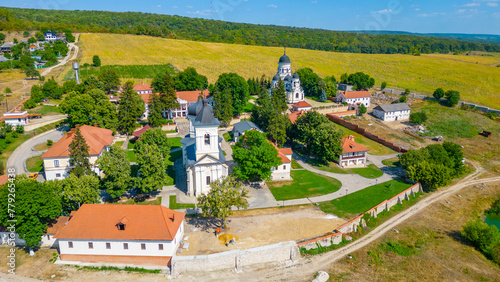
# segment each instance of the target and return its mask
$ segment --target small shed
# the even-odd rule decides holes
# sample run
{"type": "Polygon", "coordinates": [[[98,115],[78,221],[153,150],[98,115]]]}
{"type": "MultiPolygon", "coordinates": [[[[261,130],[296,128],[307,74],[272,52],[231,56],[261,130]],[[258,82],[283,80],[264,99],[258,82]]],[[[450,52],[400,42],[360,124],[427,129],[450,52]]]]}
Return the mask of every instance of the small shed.
{"type": "Polygon", "coordinates": [[[23,112],[12,112],[4,113],[2,118],[5,122],[5,124],[9,124],[13,126],[23,126],[29,123],[29,115],[26,110],[23,112]]]}
{"type": "Polygon", "coordinates": [[[132,135],[138,139],[143,133],[150,129],[151,129],[153,128],[148,125],[145,126],[139,130],[132,133],[132,135]]]}

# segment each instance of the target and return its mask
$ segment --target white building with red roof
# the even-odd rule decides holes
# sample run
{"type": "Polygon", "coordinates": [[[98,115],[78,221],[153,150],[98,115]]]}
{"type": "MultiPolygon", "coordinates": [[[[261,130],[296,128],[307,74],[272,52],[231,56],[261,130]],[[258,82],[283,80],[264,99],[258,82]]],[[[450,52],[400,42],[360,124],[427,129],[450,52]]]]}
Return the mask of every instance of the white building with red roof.
{"type": "MultiPolygon", "coordinates": [[[[210,95],[208,90],[199,91],[201,90],[196,90],[194,91],[180,91],[176,92],[177,100],[179,103],[179,107],[170,111],[169,118],[184,117],[188,117],[188,107],[193,104],[197,102],[199,96],[206,98],[210,95]]],[[[145,111],[141,118],[142,119],[148,119],[150,97],[151,93],[140,93],[138,92],[145,103],[145,111]]],[[[163,115],[166,119],[167,113],[165,111],[163,115]]],[[[212,103],[211,101],[208,102],[212,103]]]]}
{"type": "Polygon", "coordinates": [[[350,92],[341,92],[337,97],[340,101],[342,103],[346,102],[348,104],[354,104],[358,105],[362,104],[367,107],[369,107],[370,106],[371,96],[367,91],[352,91],[350,92]]]}
{"type": "Polygon", "coordinates": [[[9,124],[15,127],[16,126],[24,126],[28,124],[29,122],[29,115],[27,111],[22,111],[24,112],[12,112],[4,113],[2,118],[5,122],[5,124],[9,124]]]}
{"type": "Polygon", "coordinates": [[[354,136],[350,135],[348,137],[344,137],[342,141],[342,147],[343,151],[339,158],[339,164],[341,167],[358,166],[364,166],[366,165],[368,149],[362,145],[359,144],[354,141],[354,136]]]}
{"type": "Polygon", "coordinates": [[[274,181],[281,181],[290,180],[292,179],[290,174],[291,170],[291,165],[293,152],[291,148],[278,148],[275,146],[278,152],[278,157],[282,160],[282,164],[276,167],[271,169],[272,174],[271,175],[271,180],[274,181]]]}
{"type": "Polygon", "coordinates": [[[305,101],[300,101],[300,102],[293,104],[292,108],[294,112],[295,111],[308,111],[312,110],[312,106],[308,103],[305,101]]]}
{"type": "Polygon", "coordinates": [[[151,84],[142,82],[142,83],[137,84],[133,86],[133,89],[137,91],[138,94],[149,94],[153,93],[153,90],[151,84]]]}
{"type": "Polygon", "coordinates": [[[72,214],[66,225],[57,232],[54,237],[58,239],[61,265],[72,262],[95,263],[115,263],[135,265],[169,266],[172,258],[176,253],[184,234],[184,221],[185,213],[177,212],[160,205],[124,205],[102,204],[83,204],[80,209],[72,214]]]}
{"type": "MultiPolygon", "coordinates": [[[[45,175],[46,180],[62,179],[68,176],[71,169],[69,147],[74,138],[76,132],[76,128],[73,128],[67,133],[40,157],[43,158],[45,175]]],[[[78,127],[89,148],[89,161],[92,167],[91,169],[97,174],[100,175],[100,170],[95,164],[96,160],[101,156],[104,151],[108,151],[114,140],[113,131],[108,129],[100,128],[96,126],[83,125],[78,127]]]]}

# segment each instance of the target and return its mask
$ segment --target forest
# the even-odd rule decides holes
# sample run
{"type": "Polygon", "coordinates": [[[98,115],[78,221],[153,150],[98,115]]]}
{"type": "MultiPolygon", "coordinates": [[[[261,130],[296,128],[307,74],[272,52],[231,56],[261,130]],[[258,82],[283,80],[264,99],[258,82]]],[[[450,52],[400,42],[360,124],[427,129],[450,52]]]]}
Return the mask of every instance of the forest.
{"type": "Polygon", "coordinates": [[[354,53],[383,54],[406,54],[464,52],[473,51],[500,52],[500,45],[496,44],[454,39],[395,34],[371,34],[269,25],[259,25],[165,15],[134,12],[126,12],[47,10],[36,9],[2,8],[0,12],[0,30],[7,31],[16,31],[50,29],[61,30],[70,29],[74,32],[118,33],[127,34],[146,35],[176,39],[263,46],[283,46],[314,50],[354,53]]]}

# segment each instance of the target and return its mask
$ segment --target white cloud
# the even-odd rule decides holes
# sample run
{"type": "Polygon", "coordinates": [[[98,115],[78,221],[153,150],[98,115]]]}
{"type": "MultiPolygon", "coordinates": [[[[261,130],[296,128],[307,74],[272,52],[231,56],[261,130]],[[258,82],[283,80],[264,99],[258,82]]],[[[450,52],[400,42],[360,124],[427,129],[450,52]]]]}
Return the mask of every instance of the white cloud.
{"type": "Polygon", "coordinates": [[[493,2],[490,2],[486,3],[487,6],[492,7],[497,7],[498,5],[498,3],[493,2]]]}
{"type": "Polygon", "coordinates": [[[179,7],[177,6],[172,6],[173,9],[177,9],[179,7]]]}
{"type": "Polygon", "coordinates": [[[269,4],[268,7],[273,8],[277,8],[278,6],[274,4],[269,4]]]}
{"type": "Polygon", "coordinates": [[[374,11],[371,13],[375,14],[385,14],[392,13],[392,10],[390,9],[382,9],[384,10],[374,11]]]}
{"type": "Polygon", "coordinates": [[[207,16],[211,14],[211,10],[199,10],[195,11],[187,11],[188,14],[199,15],[203,16],[207,16]]]}
{"type": "Polygon", "coordinates": [[[311,1],[312,4],[317,4],[319,2],[316,0],[311,1]]]}
{"type": "Polygon", "coordinates": [[[415,8],[414,11],[420,11],[420,8],[415,8]]]}
{"type": "Polygon", "coordinates": [[[161,8],[161,5],[158,5],[155,7],[160,8],[161,8]]]}
{"type": "Polygon", "coordinates": [[[186,8],[191,9],[195,7],[193,6],[190,5],[186,6],[186,8]]]}
{"type": "Polygon", "coordinates": [[[441,16],[446,14],[443,12],[434,12],[432,13],[425,13],[419,14],[416,16],[423,17],[428,17],[441,16]]]}
{"type": "Polygon", "coordinates": [[[495,18],[500,18],[500,12],[496,12],[498,13],[494,13],[491,15],[495,18]]]}
{"type": "Polygon", "coordinates": [[[465,7],[473,7],[480,6],[480,3],[478,2],[471,2],[473,3],[469,3],[462,5],[465,7]]]}

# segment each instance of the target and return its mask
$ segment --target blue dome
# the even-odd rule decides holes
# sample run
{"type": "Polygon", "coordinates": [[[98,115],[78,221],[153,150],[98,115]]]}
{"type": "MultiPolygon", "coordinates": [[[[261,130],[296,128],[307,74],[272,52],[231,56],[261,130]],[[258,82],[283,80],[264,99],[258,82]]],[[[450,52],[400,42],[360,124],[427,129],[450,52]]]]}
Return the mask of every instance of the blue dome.
{"type": "Polygon", "coordinates": [[[287,75],[284,80],[287,81],[291,81],[292,79],[293,78],[289,75],[287,75]]]}
{"type": "Polygon", "coordinates": [[[291,63],[290,59],[286,54],[286,52],[284,55],[280,57],[279,62],[280,63],[291,63]]]}
{"type": "Polygon", "coordinates": [[[280,80],[280,76],[277,74],[273,77],[273,81],[277,81],[280,80]]]}
{"type": "Polygon", "coordinates": [[[297,73],[294,73],[293,78],[294,79],[299,79],[299,77],[297,73]]]}

